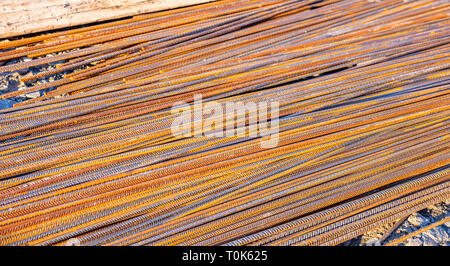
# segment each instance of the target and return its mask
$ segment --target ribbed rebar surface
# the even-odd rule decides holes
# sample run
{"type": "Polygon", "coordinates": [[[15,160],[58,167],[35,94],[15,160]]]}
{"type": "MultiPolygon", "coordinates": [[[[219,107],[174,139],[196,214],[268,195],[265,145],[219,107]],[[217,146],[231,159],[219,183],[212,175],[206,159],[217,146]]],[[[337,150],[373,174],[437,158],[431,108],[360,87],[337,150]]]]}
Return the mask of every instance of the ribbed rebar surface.
{"type": "MultiPolygon", "coordinates": [[[[56,68],[22,77],[25,82],[63,72],[63,78],[0,95],[4,99],[35,91],[46,91],[42,96],[19,103],[12,108],[0,110],[0,245],[63,245],[73,243],[84,245],[335,245],[450,197],[449,143],[450,85],[450,3],[446,1],[361,0],[287,1],[224,0],[200,5],[144,15],[118,21],[0,42],[0,62],[29,56],[31,60],[0,66],[1,74],[36,66],[58,63],[56,68]],[[192,107],[195,95],[201,95],[203,102],[279,102],[279,140],[275,147],[262,147],[260,135],[211,137],[196,135],[189,137],[174,136],[171,125],[176,116],[171,109],[175,102],[183,101],[192,107]]],[[[194,131],[203,130],[204,114],[193,118],[194,131]]]]}

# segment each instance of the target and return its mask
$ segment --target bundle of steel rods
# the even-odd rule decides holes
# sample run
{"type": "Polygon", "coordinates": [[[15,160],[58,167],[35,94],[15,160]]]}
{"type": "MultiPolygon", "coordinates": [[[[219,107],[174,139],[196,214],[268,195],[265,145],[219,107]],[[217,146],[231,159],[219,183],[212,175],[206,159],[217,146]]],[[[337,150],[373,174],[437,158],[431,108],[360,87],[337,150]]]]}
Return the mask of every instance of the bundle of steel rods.
{"type": "Polygon", "coordinates": [[[430,1],[310,0],[281,1],[275,0],[223,0],[195,6],[148,14],[111,22],[0,42],[0,60],[5,62],[26,57],[31,59],[0,66],[2,74],[51,64],[57,67],[22,76],[22,81],[31,85],[0,95],[3,100],[39,90],[42,96],[17,103],[13,108],[0,110],[0,245],[64,245],[68,243],[83,245],[335,245],[449,198],[450,194],[450,117],[450,3],[445,0],[430,1]],[[223,106],[230,102],[253,103],[277,103],[278,111],[272,108],[267,116],[273,120],[278,117],[276,146],[264,147],[261,143],[274,135],[260,134],[272,130],[250,120],[255,111],[249,111],[242,124],[235,124],[236,113],[202,113],[191,116],[189,131],[201,134],[175,135],[172,127],[179,114],[173,111],[177,102],[183,102],[185,110],[193,110],[200,95],[202,107],[209,103],[223,106]],[[62,78],[39,84],[33,80],[62,73],[62,78]],[[231,128],[244,134],[221,135],[222,128],[231,128]],[[208,128],[205,124],[207,118],[222,122],[208,128]]]}

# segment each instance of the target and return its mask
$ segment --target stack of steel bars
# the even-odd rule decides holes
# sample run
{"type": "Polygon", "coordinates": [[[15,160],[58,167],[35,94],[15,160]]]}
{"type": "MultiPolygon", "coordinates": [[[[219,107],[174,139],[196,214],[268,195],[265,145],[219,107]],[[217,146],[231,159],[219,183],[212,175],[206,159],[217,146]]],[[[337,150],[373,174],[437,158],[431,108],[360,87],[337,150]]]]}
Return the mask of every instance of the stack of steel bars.
{"type": "MultiPolygon", "coordinates": [[[[57,67],[23,76],[22,80],[30,86],[0,96],[5,99],[36,91],[46,92],[39,97],[18,103],[12,108],[0,110],[0,245],[64,245],[75,240],[79,245],[335,245],[450,197],[449,149],[450,79],[450,3],[445,0],[430,1],[310,0],[281,1],[275,0],[224,0],[195,6],[148,14],[101,24],[0,42],[0,62],[27,57],[31,60],[0,66],[1,74],[52,64],[57,67]],[[275,147],[262,147],[263,135],[211,137],[207,135],[175,136],[170,128],[177,115],[171,108],[180,100],[192,108],[196,95],[201,95],[204,104],[236,102],[248,103],[275,102],[279,104],[279,139],[275,147]],[[37,79],[60,73],[64,77],[45,83],[32,83],[37,79]]],[[[193,118],[193,131],[204,128],[205,114],[193,118]]]]}

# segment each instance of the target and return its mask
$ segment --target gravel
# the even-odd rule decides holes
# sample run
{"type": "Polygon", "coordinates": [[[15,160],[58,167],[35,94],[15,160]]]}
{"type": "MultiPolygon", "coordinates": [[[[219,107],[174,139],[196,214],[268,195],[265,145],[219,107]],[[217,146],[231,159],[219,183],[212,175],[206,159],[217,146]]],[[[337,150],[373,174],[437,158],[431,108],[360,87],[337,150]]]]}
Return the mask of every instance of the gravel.
{"type": "MultiPolygon", "coordinates": [[[[0,73],[0,95],[13,91],[21,90],[30,87],[40,84],[60,79],[65,75],[73,72],[74,70],[67,71],[44,77],[34,80],[29,81],[25,83],[19,80],[22,77],[29,76],[40,72],[55,69],[57,65],[68,61],[66,60],[62,60],[45,65],[32,67],[25,69],[8,73],[0,73]]],[[[25,94],[15,97],[9,99],[13,104],[19,102],[35,98],[40,96],[44,93],[53,90],[54,87],[43,90],[29,93],[25,94]]],[[[9,65],[14,64],[20,62],[29,61],[32,59],[25,57],[17,59],[11,60],[7,62],[0,62],[5,65],[9,65]]],[[[78,50],[79,48],[74,49],[50,54],[36,58],[41,58],[54,56],[58,54],[63,54],[72,51],[78,50]]],[[[9,105],[0,104],[0,109],[8,108],[9,105]]],[[[74,69],[79,70],[85,68],[87,68],[85,66],[74,69]]]]}

